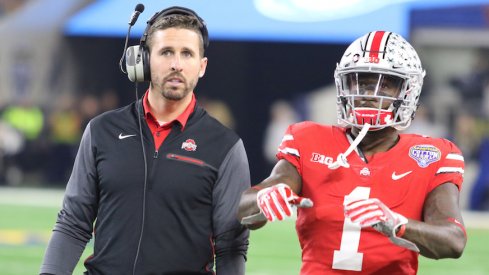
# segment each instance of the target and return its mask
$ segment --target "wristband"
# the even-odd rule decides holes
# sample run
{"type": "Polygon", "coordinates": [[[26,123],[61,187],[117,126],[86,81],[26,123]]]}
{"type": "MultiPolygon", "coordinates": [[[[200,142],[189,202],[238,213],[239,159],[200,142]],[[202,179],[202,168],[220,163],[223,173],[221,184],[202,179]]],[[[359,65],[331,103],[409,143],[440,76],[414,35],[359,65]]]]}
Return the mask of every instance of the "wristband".
{"type": "Polygon", "coordinates": [[[447,221],[448,221],[455,224],[456,225],[460,228],[461,228],[466,238],[467,236],[465,227],[456,219],[454,218],[448,218],[447,221]]]}
{"type": "Polygon", "coordinates": [[[406,225],[404,224],[402,224],[398,229],[396,232],[396,237],[397,237],[401,238],[404,234],[406,229],[406,225]]]}
{"type": "Polygon", "coordinates": [[[250,188],[257,191],[259,191],[263,189],[263,188],[257,185],[255,185],[250,188]]]}

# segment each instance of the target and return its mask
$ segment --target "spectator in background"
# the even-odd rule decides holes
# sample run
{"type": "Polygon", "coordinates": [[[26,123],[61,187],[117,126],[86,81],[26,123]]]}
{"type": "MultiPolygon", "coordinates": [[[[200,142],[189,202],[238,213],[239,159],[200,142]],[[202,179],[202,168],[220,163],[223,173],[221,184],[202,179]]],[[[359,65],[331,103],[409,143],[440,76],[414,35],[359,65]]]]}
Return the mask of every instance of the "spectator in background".
{"type": "Polygon", "coordinates": [[[454,130],[453,128],[454,139],[467,157],[467,159],[474,160],[478,158],[479,147],[482,140],[489,137],[489,132],[485,130],[489,118],[489,114],[487,108],[489,100],[489,50],[484,49],[480,49],[477,54],[473,68],[466,74],[452,77],[450,84],[458,91],[461,99],[456,110],[456,114],[454,120],[454,130]]]}
{"type": "Polygon", "coordinates": [[[3,111],[2,116],[2,121],[8,124],[20,133],[25,141],[25,146],[17,153],[6,157],[6,161],[13,176],[11,184],[17,184],[21,183],[25,175],[33,175],[38,172],[42,171],[43,167],[47,144],[44,136],[45,132],[45,115],[43,110],[38,106],[32,104],[29,98],[19,98],[17,104],[8,105],[3,111]]]}
{"type": "Polygon", "coordinates": [[[233,115],[228,105],[224,102],[220,100],[213,99],[201,98],[200,101],[202,106],[209,114],[215,118],[221,123],[227,127],[231,129],[235,129],[235,120],[233,115]]]}
{"type": "Polygon", "coordinates": [[[433,137],[446,138],[449,136],[448,131],[444,125],[438,124],[433,121],[430,113],[428,108],[421,104],[417,109],[415,118],[412,121],[410,127],[405,130],[404,129],[404,133],[409,133],[423,135],[433,137]]]}
{"type": "Polygon", "coordinates": [[[298,117],[294,109],[287,101],[283,100],[278,100],[271,105],[270,112],[270,119],[266,128],[264,141],[263,148],[264,155],[266,160],[271,164],[276,164],[275,156],[277,153],[277,148],[283,138],[283,134],[289,125],[299,121],[298,117]]]}
{"type": "Polygon", "coordinates": [[[101,107],[99,101],[99,99],[95,96],[89,93],[84,93],[81,97],[79,106],[79,110],[81,118],[81,130],[85,129],[90,120],[100,113],[101,107]]]}
{"type": "Polygon", "coordinates": [[[45,119],[43,110],[38,106],[32,105],[28,98],[24,98],[26,99],[21,99],[19,104],[12,104],[6,107],[3,112],[2,117],[4,121],[8,123],[13,127],[20,131],[25,137],[29,141],[33,141],[39,138],[44,128],[45,119]]]}
{"type": "Polygon", "coordinates": [[[5,16],[11,13],[16,11],[30,1],[31,0],[0,0],[0,17],[3,16],[5,16]]]}
{"type": "Polygon", "coordinates": [[[482,142],[479,151],[479,171],[471,190],[470,196],[469,209],[477,211],[485,211],[489,210],[489,138],[485,138],[482,142]]]}
{"type": "Polygon", "coordinates": [[[118,108],[119,107],[119,98],[115,90],[111,89],[107,89],[102,92],[100,99],[100,113],[118,108]]]}
{"type": "Polygon", "coordinates": [[[65,94],[56,98],[56,102],[48,118],[48,134],[50,147],[47,160],[46,179],[48,184],[64,184],[68,180],[70,169],[73,164],[76,152],[76,148],[80,140],[82,131],[81,124],[81,116],[75,105],[75,100],[71,94],[65,94]]]}
{"type": "Polygon", "coordinates": [[[473,68],[466,74],[452,77],[450,84],[459,92],[461,99],[456,110],[454,130],[454,139],[466,156],[466,160],[479,161],[478,166],[479,169],[474,181],[471,185],[469,200],[469,209],[474,210],[489,210],[489,50],[485,49],[480,49],[477,54],[473,68]]]}
{"type": "Polygon", "coordinates": [[[481,136],[477,132],[477,119],[471,114],[465,110],[459,110],[455,118],[455,122],[453,134],[453,140],[455,140],[462,151],[466,157],[467,160],[476,160],[481,140],[481,136]]]}
{"type": "Polygon", "coordinates": [[[478,53],[475,59],[476,60],[471,71],[465,75],[457,76],[452,77],[450,84],[458,90],[463,100],[460,104],[464,110],[470,110],[471,114],[476,117],[481,117],[483,114],[483,101],[485,88],[489,82],[489,50],[481,49],[478,53]]]}
{"type": "Polygon", "coordinates": [[[14,165],[9,160],[14,156],[23,150],[25,141],[23,135],[9,124],[0,119],[0,185],[7,184],[12,184],[20,182],[18,176],[22,176],[21,171],[14,165]]]}

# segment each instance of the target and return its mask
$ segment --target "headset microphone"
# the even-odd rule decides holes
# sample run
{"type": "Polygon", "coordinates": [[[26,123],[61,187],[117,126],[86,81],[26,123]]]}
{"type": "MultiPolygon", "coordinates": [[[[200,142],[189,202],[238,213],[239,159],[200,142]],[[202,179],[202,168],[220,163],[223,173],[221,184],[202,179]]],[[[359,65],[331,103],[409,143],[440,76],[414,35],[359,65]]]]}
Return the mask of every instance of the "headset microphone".
{"type": "Polygon", "coordinates": [[[144,10],[144,8],[145,8],[143,4],[139,3],[140,4],[137,4],[133,13],[132,14],[128,23],[129,24],[128,31],[126,36],[124,48],[123,53],[119,62],[119,66],[121,71],[125,74],[127,74],[122,65],[123,60],[126,53],[127,45],[130,34],[131,27],[135,24],[139,16],[144,10]]]}
{"type": "Polygon", "coordinates": [[[131,26],[133,26],[137,20],[139,16],[144,10],[144,8],[145,8],[143,4],[140,3],[136,5],[135,10],[131,16],[131,17],[128,23],[131,26]]]}
{"type": "MultiPolygon", "coordinates": [[[[138,84],[139,83],[135,82],[135,98],[139,130],[140,139],[142,151],[144,167],[143,199],[142,204],[142,214],[141,229],[133,265],[132,275],[135,275],[136,273],[137,264],[141,248],[141,245],[144,233],[144,228],[146,213],[146,201],[148,169],[147,161],[146,152],[144,144],[142,126],[142,121],[144,118],[142,110],[142,99],[139,103],[138,88],[138,84]]],[[[128,74],[130,80],[133,81],[132,79],[133,71],[128,72],[124,71],[122,64],[125,55],[126,57],[126,68],[128,67],[127,63],[134,64],[134,59],[137,54],[134,49],[137,46],[132,46],[127,49],[127,45],[130,34],[131,27],[135,24],[139,16],[144,10],[144,5],[140,3],[136,5],[135,9],[128,22],[129,26],[128,31],[125,42],[123,54],[120,60],[119,64],[120,68],[123,73],[128,74]]]]}

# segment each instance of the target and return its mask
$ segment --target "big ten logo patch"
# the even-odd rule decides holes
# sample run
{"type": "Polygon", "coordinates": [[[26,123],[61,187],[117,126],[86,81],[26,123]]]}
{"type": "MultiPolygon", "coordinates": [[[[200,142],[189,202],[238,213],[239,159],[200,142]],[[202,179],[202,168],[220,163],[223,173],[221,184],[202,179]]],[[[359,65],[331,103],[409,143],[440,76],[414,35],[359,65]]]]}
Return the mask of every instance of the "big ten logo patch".
{"type": "Polygon", "coordinates": [[[320,163],[325,165],[329,165],[333,163],[333,158],[328,156],[323,155],[318,153],[314,153],[313,151],[310,161],[313,162],[320,163]]]}

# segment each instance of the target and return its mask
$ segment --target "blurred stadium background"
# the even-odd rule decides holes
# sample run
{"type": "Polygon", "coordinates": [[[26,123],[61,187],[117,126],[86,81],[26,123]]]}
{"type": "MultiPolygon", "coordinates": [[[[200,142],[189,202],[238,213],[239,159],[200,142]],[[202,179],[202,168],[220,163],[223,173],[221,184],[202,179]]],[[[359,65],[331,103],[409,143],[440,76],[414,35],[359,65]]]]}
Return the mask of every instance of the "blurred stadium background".
{"type": "MultiPolygon", "coordinates": [[[[466,252],[460,260],[421,261],[420,274],[489,274],[489,264],[485,259],[489,253],[489,211],[489,0],[371,0],[345,1],[295,1],[255,0],[251,1],[145,0],[0,0],[0,173],[0,274],[36,274],[57,213],[82,132],[87,122],[97,114],[129,103],[135,99],[134,85],[119,70],[118,63],[123,51],[128,19],[137,3],[142,2],[147,7],[132,30],[129,45],[137,44],[147,19],[155,12],[172,5],[186,6],[196,10],[207,22],[211,39],[208,71],[195,90],[199,102],[221,121],[238,132],[247,148],[253,182],[258,182],[268,174],[273,163],[274,151],[287,125],[298,120],[312,120],[324,123],[335,123],[335,97],[333,71],[345,48],[353,39],[371,30],[379,29],[395,31],[407,37],[417,49],[427,72],[419,111],[409,131],[447,138],[457,143],[464,153],[466,164],[465,180],[460,201],[469,231],[469,241],[466,252]]],[[[292,221],[281,224],[273,224],[252,234],[248,274],[297,274],[300,262],[300,253],[292,221]]],[[[139,97],[148,88],[139,84],[139,97]]],[[[75,274],[82,273],[80,265],[75,274]]]]}

